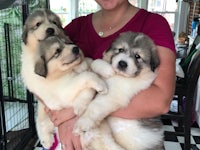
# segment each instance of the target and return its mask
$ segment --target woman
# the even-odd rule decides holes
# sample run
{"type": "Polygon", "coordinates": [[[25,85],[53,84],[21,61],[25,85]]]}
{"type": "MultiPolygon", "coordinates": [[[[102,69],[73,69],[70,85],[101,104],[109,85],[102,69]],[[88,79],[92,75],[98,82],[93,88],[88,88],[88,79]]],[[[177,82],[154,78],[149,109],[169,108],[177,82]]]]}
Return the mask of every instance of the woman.
{"type": "MultiPolygon", "coordinates": [[[[131,119],[148,118],[158,116],[167,112],[168,112],[173,95],[175,82],[175,48],[172,33],[166,20],[159,15],[147,12],[148,11],[133,6],[126,0],[94,0],[101,6],[101,10],[88,16],[80,17],[72,21],[72,22],[64,28],[71,40],[81,48],[86,56],[94,59],[101,58],[104,50],[108,49],[112,41],[122,32],[128,31],[141,32],[149,36],[154,41],[157,46],[158,52],[160,59],[160,65],[158,69],[158,76],[151,87],[135,96],[127,107],[119,110],[111,114],[111,115],[123,118],[131,119]]],[[[47,112],[51,114],[51,120],[58,126],[61,143],[63,144],[63,150],[81,150],[80,139],[72,133],[74,123],[76,122],[77,118],[74,114],[72,108],[68,109],[64,109],[60,111],[51,111],[47,109],[47,112]]]]}

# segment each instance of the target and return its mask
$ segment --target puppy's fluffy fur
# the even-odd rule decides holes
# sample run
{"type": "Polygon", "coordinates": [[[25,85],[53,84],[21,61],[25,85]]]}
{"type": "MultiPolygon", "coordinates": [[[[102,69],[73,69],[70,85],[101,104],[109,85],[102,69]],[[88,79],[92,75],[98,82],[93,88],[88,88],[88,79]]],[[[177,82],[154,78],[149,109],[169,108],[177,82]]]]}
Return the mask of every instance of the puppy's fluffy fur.
{"type": "MultiPolygon", "coordinates": [[[[120,35],[120,37],[115,40],[112,45],[111,48],[104,53],[104,60],[95,60],[92,64],[92,69],[103,77],[104,77],[109,89],[108,93],[104,95],[97,95],[94,99],[89,105],[83,115],[81,115],[75,126],[75,132],[81,135],[84,131],[88,132],[95,128],[101,127],[101,123],[108,115],[113,112],[120,108],[127,106],[131,99],[139,92],[147,88],[151,85],[154,80],[156,76],[156,69],[159,64],[159,59],[157,54],[156,47],[150,38],[140,33],[127,32],[120,35]]],[[[160,121],[156,119],[149,119],[131,120],[114,117],[107,117],[107,122],[111,129],[114,139],[122,148],[113,148],[113,145],[107,141],[108,142],[104,142],[107,147],[101,150],[147,150],[159,150],[163,149],[163,136],[162,125],[160,121]]],[[[92,142],[92,136],[91,138],[91,144],[92,142]]]]}
{"type": "Polygon", "coordinates": [[[25,24],[23,35],[22,54],[21,58],[22,64],[22,68],[21,72],[24,83],[28,89],[42,99],[44,103],[38,102],[38,107],[37,130],[40,141],[44,148],[49,149],[52,145],[54,141],[54,126],[49,117],[44,110],[44,106],[43,103],[53,110],[59,110],[65,107],[74,107],[74,110],[77,115],[81,115],[85,108],[92,99],[96,92],[107,93],[107,87],[104,81],[98,77],[95,73],[88,71],[88,66],[86,60],[83,55],[81,51],[76,45],[72,44],[69,40],[65,35],[63,30],[59,18],[55,14],[48,10],[38,10],[28,17],[25,24]]]}

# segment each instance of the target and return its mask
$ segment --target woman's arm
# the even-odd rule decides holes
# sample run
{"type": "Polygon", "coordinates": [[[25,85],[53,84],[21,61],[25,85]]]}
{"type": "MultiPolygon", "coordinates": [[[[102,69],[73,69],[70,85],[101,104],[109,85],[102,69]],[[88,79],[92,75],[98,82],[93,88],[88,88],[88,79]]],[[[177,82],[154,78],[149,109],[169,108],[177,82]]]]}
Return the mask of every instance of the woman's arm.
{"type": "Polygon", "coordinates": [[[130,119],[149,118],[161,115],[168,112],[170,104],[172,100],[174,92],[175,84],[175,61],[176,57],[174,53],[169,49],[164,47],[159,46],[157,47],[160,60],[160,64],[158,70],[158,75],[152,86],[136,95],[128,106],[117,111],[111,114],[113,115],[113,116],[130,119]]]}

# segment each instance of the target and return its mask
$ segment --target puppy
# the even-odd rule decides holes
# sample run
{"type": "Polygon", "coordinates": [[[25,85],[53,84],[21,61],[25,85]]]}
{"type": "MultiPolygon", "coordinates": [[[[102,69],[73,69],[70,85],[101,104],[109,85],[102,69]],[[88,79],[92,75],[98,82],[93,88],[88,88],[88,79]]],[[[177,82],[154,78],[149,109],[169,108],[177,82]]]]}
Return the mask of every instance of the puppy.
{"type": "Polygon", "coordinates": [[[39,42],[47,37],[54,35],[61,35],[65,36],[65,33],[62,27],[62,24],[59,18],[56,14],[51,11],[47,9],[37,9],[30,15],[28,17],[25,22],[22,35],[23,44],[22,45],[23,49],[29,49],[29,51],[33,51],[34,52],[37,47],[39,42]]]}
{"type": "Polygon", "coordinates": [[[21,72],[23,81],[29,90],[39,97],[44,102],[38,101],[37,131],[40,141],[44,148],[49,149],[52,145],[54,141],[54,126],[49,117],[44,110],[44,104],[52,110],[59,110],[68,107],[74,107],[75,114],[79,115],[83,113],[84,109],[93,98],[97,91],[102,94],[107,92],[107,87],[104,81],[98,77],[98,75],[92,72],[88,71],[88,64],[81,50],[77,46],[72,43],[64,33],[59,20],[55,14],[48,10],[38,10],[27,18],[23,33],[23,39],[21,61],[22,61],[21,72]]]}
{"type": "MultiPolygon", "coordinates": [[[[56,36],[51,36],[41,41],[39,47],[35,52],[32,60],[23,59],[22,64],[24,64],[22,68],[25,70],[29,69],[29,75],[22,72],[23,79],[29,90],[41,98],[46,106],[53,110],[58,110],[69,107],[74,107],[74,110],[77,115],[83,114],[82,113],[88,104],[93,98],[96,91],[102,93],[106,93],[107,90],[106,85],[103,80],[99,78],[96,74],[88,71],[88,67],[85,61],[81,51],[78,47],[73,44],[67,43],[67,40],[66,40],[56,36]],[[26,68],[29,66],[26,64],[32,64],[32,68],[26,68]]],[[[44,110],[44,106],[39,101],[38,112],[37,127],[38,135],[40,139],[43,146],[48,149],[50,148],[54,141],[53,134],[54,128],[53,124],[50,120],[48,114],[46,114],[44,110]]],[[[28,57],[28,55],[23,55],[23,57],[28,57]]]]}
{"type": "MultiPolygon", "coordinates": [[[[112,44],[110,48],[104,54],[103,60],[99,59],[94,61],[91,66],[93,71],[101,75],[105,80],[108,86],[109,90],[107,94],[103,95],[97,94],[93,101],[89,105],[85,111],[80,117],[75,125],[74,132],[80,135],[85,132],[90,132],[91,129],[97,128],[101,128],[101,122],[105,123],[105,118],[111,129],[114,139],[122,148],[116,149],[114,150],[163,150],[163,136],[162,125],[160,121],[156,119],[149,119],[131,120],[114,117],[108,115],[113,112],[128,105],[130,101],[136,94],[150,86],[156,77],[156,69],[159,64],[159,58],[157,54],[156,47],[151,39],[143,34],[139,33],[128,32],[120,35],[112,44]]],[[[112,144],[105,142],[107,145],[107,149],[112,150],[112,144]]]]}

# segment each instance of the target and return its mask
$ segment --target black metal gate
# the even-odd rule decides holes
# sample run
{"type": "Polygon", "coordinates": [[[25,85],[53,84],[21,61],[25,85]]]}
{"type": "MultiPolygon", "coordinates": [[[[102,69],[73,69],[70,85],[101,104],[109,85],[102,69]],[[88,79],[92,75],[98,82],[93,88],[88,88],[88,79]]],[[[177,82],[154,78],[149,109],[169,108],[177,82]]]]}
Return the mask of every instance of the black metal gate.
{"type": "MultiPolygon", "coordinates": [[[[21,68],[21,63],[20,59],[21,55],[21,36],[24,22],[27,16],[30,12],[36,8],[45,7],[49,6],[48,0],[9,0],[5,1],[2,1],[2,3],[6,2],[8,5],[9,1],[11,5],[7,8],[3,8],[0,12],[0,136],[0,150],[23,150],[26,146],[29,141],[36,135],[35,124],[35,108],[37,103],[34,99],[33,95],[27,91],[22,82],[20,72],[21,68]]],[[[2,6],[1,1],[0,4],[2,6]]]]}

